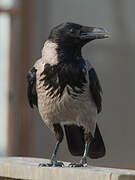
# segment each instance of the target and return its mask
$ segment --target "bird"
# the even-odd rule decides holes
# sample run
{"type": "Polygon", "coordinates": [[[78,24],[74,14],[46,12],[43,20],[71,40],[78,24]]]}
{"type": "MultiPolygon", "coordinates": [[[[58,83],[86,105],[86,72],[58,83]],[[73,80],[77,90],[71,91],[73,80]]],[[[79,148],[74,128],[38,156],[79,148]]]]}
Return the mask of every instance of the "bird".
{"type": "Polygon", "coordinates": [[[67,141],[68,149],[73,156],[81,156],[80,162],[73,162],[69,164],[69,167],[84,167],[88,165],[87,161],[87,157],[96,159],[104,156],[106,152],[105,145],[97,123],[97,115],[102,111],[102,89],[98,77],[94,68],[89,60],[83,58],[82,51],[83,46],[92,41],[98,39],[109,38],[108,32],[103,27],[90,27],[70,22],[65,22],[52,28],[48,37],[44,44],[42,51],[42,55],[40,59],[36,60],[35,64],[31,67],[27,74],[27,92],[29,103],[32,108],[37,107],[42,119],[49,129],[52,131],[56,138],[56,144],[49,163],[39,163],[40,167],[53,166],[60,167],[65,166],[63,162],[57,160],[56,156],[60,145],[64,136],[64,131],[67,141]]]}

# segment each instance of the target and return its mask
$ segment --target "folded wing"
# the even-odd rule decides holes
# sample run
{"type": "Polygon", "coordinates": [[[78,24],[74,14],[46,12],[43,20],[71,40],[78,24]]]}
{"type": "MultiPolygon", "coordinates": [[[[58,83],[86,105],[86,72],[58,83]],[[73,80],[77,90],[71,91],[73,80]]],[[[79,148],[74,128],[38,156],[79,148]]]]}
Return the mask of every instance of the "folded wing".
{"type": "Polygon", "coordinates": [[[37,69],[36,71],[35,67],[33,67],[28,71],[27,76],[27,84],[28,82],[27,89],[27,94],[30,106],[33,108],[34,104],[36,106],[38,106],[37,99],[36,84],[36,73],[37,69]]]}

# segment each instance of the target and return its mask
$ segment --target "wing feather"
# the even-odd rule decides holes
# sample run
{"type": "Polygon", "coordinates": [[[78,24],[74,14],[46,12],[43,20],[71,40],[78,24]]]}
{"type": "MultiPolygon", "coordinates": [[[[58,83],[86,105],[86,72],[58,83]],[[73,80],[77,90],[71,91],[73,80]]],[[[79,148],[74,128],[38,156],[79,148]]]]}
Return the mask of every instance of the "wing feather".
{"type": "Polygon", "coordinates": [[[36,106],[38,106],[37,99],[36,84],[36,73],[37,69],[36,71],[35,67],[33,67],[28,71],[27,76],[27,84],[28,82],[27,90],[27,94],[30,106],[33,108],[34,104],[36,106]]]}
{"type": "Polygon", "coordinates": [[[102,89],[97,75],[95,70],[93,69],[95,68],[91,68],[89,71],[89,80],[90,84],[89,87],[94,101],[97,107],[97,112],[100,113],[102,109],[102,98],[101,93],[102,95],[102,89]]]}

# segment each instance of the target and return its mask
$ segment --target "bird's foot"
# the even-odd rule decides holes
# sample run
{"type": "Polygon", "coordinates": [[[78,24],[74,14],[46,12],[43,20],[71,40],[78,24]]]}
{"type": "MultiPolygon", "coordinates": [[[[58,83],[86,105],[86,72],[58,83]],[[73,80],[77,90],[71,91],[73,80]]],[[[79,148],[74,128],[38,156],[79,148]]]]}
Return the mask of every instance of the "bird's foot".
{"type": "Polygon", "coordinates": [[[71,163],[70,162],[69,167],[87,167],[87,163],[83,163],[81,162],[79,163],[71,163]]]}
{"type": "Polygon", "coordinates": [[[69,167],[87,167],[87,161],[86,156],[83,156],[80,162],[78,163],[71,163],[70,162],[69,167]]]}
{"type": "Polygon", "coordinates": [[[39,167],[63,167],[64,165],[64,163],[62,162],[56,161],[52,161],[49,163],[41,163],[40,162],[39,167]]]}

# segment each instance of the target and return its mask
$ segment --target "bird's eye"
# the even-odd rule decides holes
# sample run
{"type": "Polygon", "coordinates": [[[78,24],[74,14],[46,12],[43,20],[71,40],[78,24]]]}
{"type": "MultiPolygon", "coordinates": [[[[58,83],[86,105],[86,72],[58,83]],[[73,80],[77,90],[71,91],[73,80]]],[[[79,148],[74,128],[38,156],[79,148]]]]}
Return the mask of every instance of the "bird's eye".
{"type": "Polygon", "coordinates": [[[69,32],[73,34],[75,31],[75,30],[71,28],[69,31],[69,32]]]}

